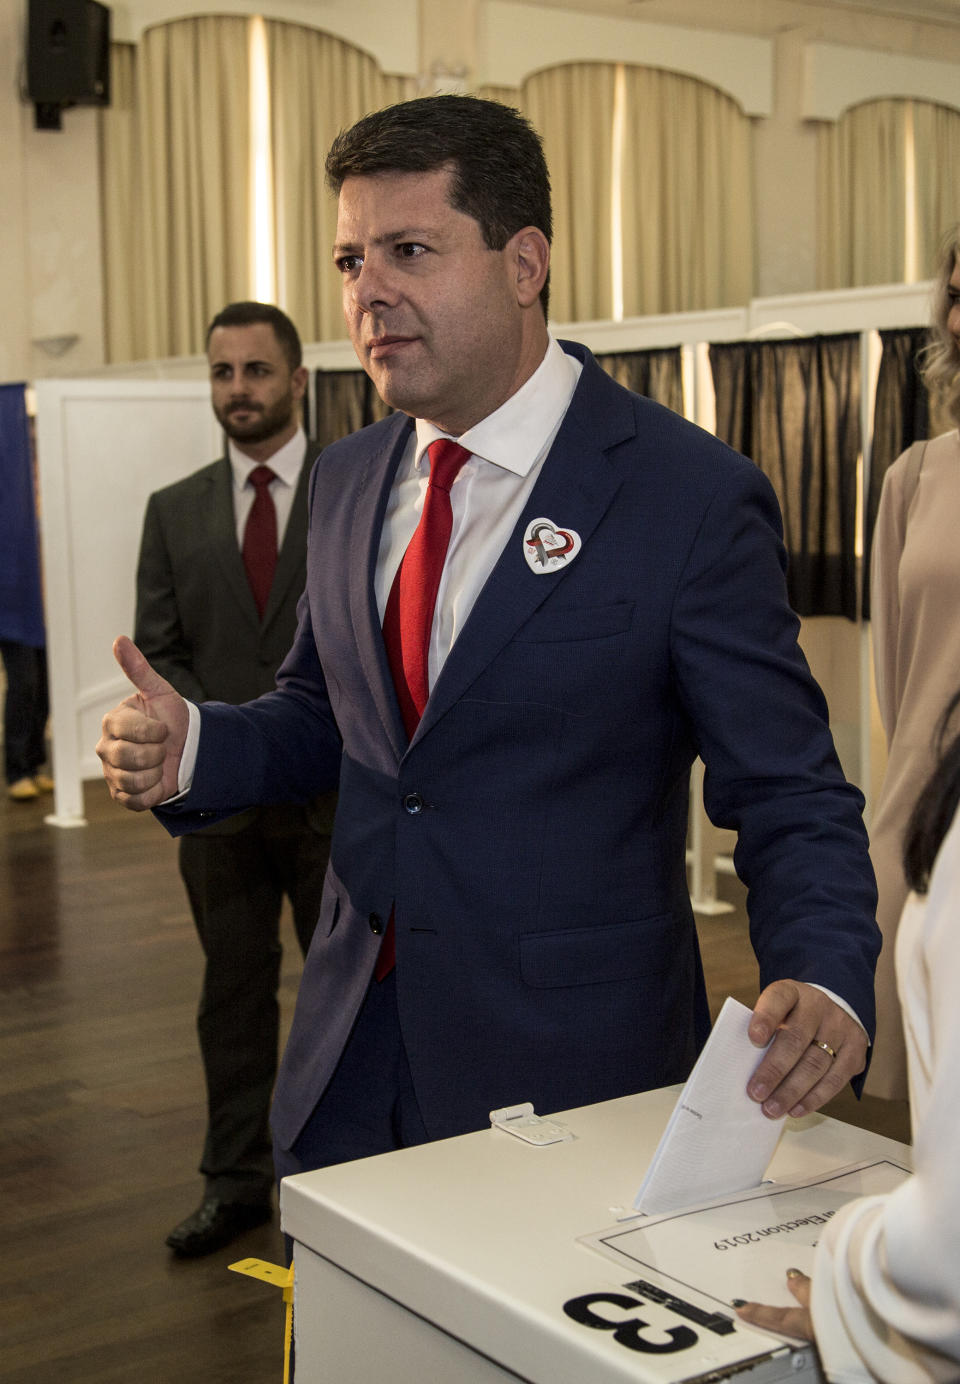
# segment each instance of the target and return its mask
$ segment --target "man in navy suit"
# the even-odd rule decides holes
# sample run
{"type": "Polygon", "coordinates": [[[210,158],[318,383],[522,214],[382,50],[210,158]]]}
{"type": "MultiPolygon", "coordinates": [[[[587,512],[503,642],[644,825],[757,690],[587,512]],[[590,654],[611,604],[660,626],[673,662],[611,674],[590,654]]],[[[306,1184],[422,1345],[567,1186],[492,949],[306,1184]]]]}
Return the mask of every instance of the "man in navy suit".
{"type": "Polygon", "coordinates": [[[814,1111],[864,1068],[873,1019],[872,972],[879,944],[859,793],[843,779],[828,730],[825,705],[796,644],[798,622],[787,605],[778,507],[760,469],[672,413],[617,386],[582,348],[549,336],[546,312],[551,221],[548,177],[538,137],[516,111],[493,102],[450,96],[418,99],[366,117],[335,141],[326,168],[340,205],[334,260],[342,278],[345,316],[359,359],[396,415],[327,448],[312,473],[307,581],[294,645],[279,672],[277,690],[242,708],[186,705],[123,637],[115,653],[138,692],[106,717],[98,749],[114,798],[137,811],[155,807],[174,833],[291,791],[302,798],[339,781],[340,794],[325,893],[275,1094],[272,1119],[280,1174],[481,1128],[493,1107],[529,1100],[543,1113],[678,1081],[687,1074],[709,1027],[704,984],[684,871],[689,769],[697,753],[706,761],[706,804],[715,823],[735,828],[762,988],[749,1030],[758,1047],[774,1039],[747,1088],[769,1116],[814,1111]],[[426,449],[435,438],[456,438],[469,456],[449,489],[453,523],[428,643],[429,700],[411,735],[406,730],[381,629],[394,576],[420,519],[431,463],[426,449]],[[397,964],[378,965],[387,938],[397,964]]]}

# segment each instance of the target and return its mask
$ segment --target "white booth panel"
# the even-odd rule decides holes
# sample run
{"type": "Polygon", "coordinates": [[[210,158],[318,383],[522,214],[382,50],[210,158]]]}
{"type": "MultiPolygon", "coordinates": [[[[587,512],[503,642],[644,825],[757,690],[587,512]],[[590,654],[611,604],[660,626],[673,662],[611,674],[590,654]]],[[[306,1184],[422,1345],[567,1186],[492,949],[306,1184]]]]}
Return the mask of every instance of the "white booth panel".
{"type": "Polygon", "coordinates": [[[100,774],[94,751],[103,714],[129,690],[112,656],[112,642],[119,633],[132,634],[135,600],[135,572],[145,505],[150,492],[184,476],[222,453],[222,435],[211,410],[208,383],[196,381],[44,380],[37,384],[37,448],[41,487],[42,531],[56,808],[54,820],[60,824],[83,821],[81,780],[100,774]]]}

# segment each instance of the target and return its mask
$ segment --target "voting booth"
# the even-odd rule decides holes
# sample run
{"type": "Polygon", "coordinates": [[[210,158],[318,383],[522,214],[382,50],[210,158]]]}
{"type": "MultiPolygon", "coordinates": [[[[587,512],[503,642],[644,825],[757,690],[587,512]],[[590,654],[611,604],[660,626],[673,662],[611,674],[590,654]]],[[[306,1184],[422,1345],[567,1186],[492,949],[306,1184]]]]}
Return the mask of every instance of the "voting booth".
{"type": "Polygon", "coordinates": [[[552,1115],[542,1142],[528,1122],[527,1136],[511,1134],[508,1120],[479,1132],[285,1179],[281,1191],[283,1229],[295,1242],[296,1384],[423,1384],[424,1380],[479,1384],[516,1380],[537,1384],[708,1381],[741,1377],[750,1384],[821,1380],[814,1351],[743,1325],[730,1305],[734,1297],[792,1304],[783,1276],[788,1265],[808,1269],[821,1228],[842,1202],[866,1191],[889,1190],[910,1173],[906,1146],[819,1115],[787,1122],[761,1187],[700,1211],[638,1217],[633,1202],[683,1088],[677,1086],[552,1115]]]}

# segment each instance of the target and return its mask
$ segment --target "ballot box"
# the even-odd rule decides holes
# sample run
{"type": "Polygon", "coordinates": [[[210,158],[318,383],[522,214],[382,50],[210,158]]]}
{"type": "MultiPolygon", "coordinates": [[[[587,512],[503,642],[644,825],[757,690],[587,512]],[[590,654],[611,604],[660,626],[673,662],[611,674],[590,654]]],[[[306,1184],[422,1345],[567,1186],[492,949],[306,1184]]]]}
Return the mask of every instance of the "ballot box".
{"type": "MultiPolygon", "coordinates": [[[[909,1167],[909,1150],[901,1144],[819,1115],[787,1122],[762,1188],[774,1199],[748,1207],[732,1204],[722,1232],[708,1227],[709,1243],[685,1239],[663,1272],[630,1213],[635,1195],[681,1089],[676,1086],[549,1116],[566,1138],[537,1145],[497,1128],[287,1178],[281,1188],[282,1223],[295,1249],[296,1384],[479,1384],[515,1380],[536,1384],[611,1384],[615,1381],[717,1381],[734,1377],[756,1384],[782,1380],[800,1384],[821,1379],[814,1352],[744,1326],[729,1304],[741,1291],[748,1254],[770,1254],[770,1302],[784,1294],[781,1262],[808,1263],[821,1224],[830,1216],[832,1185],[855,1186],[836,1171],[864,1163],[873,1177],[909,1167]],[[803,1179],[824,1180],[809,1204],[826,1209],[810,1218],[780,1211],[775,1198],[803,1179]]],[[[659,1235],[670,1246],[690,1225],[660,1224],[659,1235]]]]}

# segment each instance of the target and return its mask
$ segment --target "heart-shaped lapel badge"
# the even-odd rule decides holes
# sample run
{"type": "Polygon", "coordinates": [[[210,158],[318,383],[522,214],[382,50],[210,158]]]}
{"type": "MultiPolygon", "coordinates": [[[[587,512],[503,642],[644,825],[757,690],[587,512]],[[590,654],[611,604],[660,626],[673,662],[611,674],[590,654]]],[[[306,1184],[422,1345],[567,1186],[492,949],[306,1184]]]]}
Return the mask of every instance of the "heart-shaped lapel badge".
{"type": "Polygon", "coordinates": [[[553,573],[566,567],[576,556],[582,546],[580,536],[573,529],[563,528],[546,518],[539,518],[532,521],[526,529],[523,546],[524,556],[529,567],[536,574],[553,573]]]}

